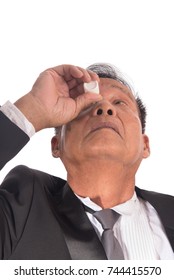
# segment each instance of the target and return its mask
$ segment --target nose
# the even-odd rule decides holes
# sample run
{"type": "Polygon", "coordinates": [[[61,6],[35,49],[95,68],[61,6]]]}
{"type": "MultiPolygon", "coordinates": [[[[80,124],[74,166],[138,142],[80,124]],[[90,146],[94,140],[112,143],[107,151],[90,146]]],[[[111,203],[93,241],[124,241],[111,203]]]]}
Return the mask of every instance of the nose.
{"type": "Polygon", "coordinates": [[[94,114],[95,116],[99,115],[98,116],[100,115],[107,116],[114,116],[116,115],[116,111],[112,104],[108,103],[110,102],[104,101],[103,102],[99,102],[95,108],[94,110],[94,114]]]}

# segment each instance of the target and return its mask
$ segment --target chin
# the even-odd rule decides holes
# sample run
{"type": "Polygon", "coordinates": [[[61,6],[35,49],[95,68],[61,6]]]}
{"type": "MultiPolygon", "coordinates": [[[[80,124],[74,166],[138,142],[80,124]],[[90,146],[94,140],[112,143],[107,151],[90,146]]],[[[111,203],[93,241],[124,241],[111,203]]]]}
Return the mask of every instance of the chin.
{"type": "Polygon", "coordinates": [[[93,149],[88,150],[88,155],[91,155],[89,156],[95,159],[102,159],[113,160],[113,159],[115,160],[121,157],[122,159],[123,155],[120,150],[113,148],[111,146],[107,148],[108,149],[101,147],[102,148],[97,147],[93,147],[93,149]]]}

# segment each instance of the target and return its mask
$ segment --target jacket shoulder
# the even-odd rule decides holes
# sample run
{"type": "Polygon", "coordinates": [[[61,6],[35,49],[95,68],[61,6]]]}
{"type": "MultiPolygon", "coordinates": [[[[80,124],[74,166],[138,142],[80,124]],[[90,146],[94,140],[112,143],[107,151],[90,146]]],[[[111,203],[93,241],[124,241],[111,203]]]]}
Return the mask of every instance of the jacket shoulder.
{"type": "Polygon", "coordinates": [[[170,202],[174,203],[174,196],[171,195],[158,192],[152,191],[147,190],[136,187],[136,191],[137,195],[144,199],[148,201],[158,200],[159,201],[172,201],[170,202]]]}
{"type": "Polygon", "coordinates": [[[4,258],[7,259],[12,253],[15,249],[22,237],[28,224],[32,223],[36,220],[36,216],[42,213],[43,215],[48,214],[49,210],[48,203],[48,197],[51,197],[53,192],[58,188],[58,189],[65,184],[65,181],[43,172],[36,170],[30,168],[26,166],[21,165],[12,169],[7,175],[1,185],[0,190],[0,220],[1,224],[0,231],[0,258],[4,258]]]}
{"type": "Polygon", "coordinates": [[[67,182],[62,179],[46,173],[38,170],[32,169],[28,167],[23,165],[19,165],[12,169],[7,175],[1,185],[0,190],[0,195],[1,201],[7,204],[10,203],[11,207],[15,204],[20,205],[25,205],[29,207],[32,202],[33,196],[45,196],[45,193],[53,193],[57,191],[55,190],[62,188],[65,184],[67,182]]]}

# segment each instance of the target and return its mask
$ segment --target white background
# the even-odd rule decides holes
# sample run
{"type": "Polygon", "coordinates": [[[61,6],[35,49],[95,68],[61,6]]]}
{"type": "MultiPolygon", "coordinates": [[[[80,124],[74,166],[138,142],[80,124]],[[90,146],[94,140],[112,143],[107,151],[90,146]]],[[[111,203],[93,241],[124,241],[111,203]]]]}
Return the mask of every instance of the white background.
{"type": "MultiPolygon", "coordinates": [[[[0,2],[0,102],[1,106],[8,99],[13,102],[31,89],[32,85],[40,72],[49,67],[65,63],[73,64],[84,67],[96,62],[106,62],[114,64],[128,76],[148,108],[147,131],[151,145],[151,155],[149,159],[144,160],[137,175],[137,183],[139,187],[174,195],[174,169],[173,165],[174,149],[173,125],[174,119],[174,103],[173,99],[174,91],[173,79],[174,71],[174,28],[173,1],[167,0],[62,0],[6,0],[0,2]]],[[[35,135],[23,150],[1,171],[0,180],[2,180],[9,170],[18,164],[24,164],[34,168],[42,170],[61,177],[66,178],[66,173],[60,161],[52,158],[50,151],[50,140],[54,132],[53,129],[48,129],[35,135]]]]}

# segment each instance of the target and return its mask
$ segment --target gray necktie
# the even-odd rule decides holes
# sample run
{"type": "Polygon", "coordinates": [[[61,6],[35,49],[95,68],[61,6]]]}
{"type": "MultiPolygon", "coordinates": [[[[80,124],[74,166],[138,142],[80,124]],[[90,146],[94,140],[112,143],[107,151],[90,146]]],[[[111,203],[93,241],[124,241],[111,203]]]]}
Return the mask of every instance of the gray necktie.
{"type": "Polygon", "coordinates": [[[103,210],[93,213],[93,216],[100,222],[102,226],[104,231],[101,237],[101,241],[105,250],[107,257],[110,260],[120,260],[124,259],[124,257],[123,252],[118,240],[117,239],[114,235],[113,228],[114,225],[118,219],[120,215],[120,214],[111,209],[103,209],[103,210]]]}

